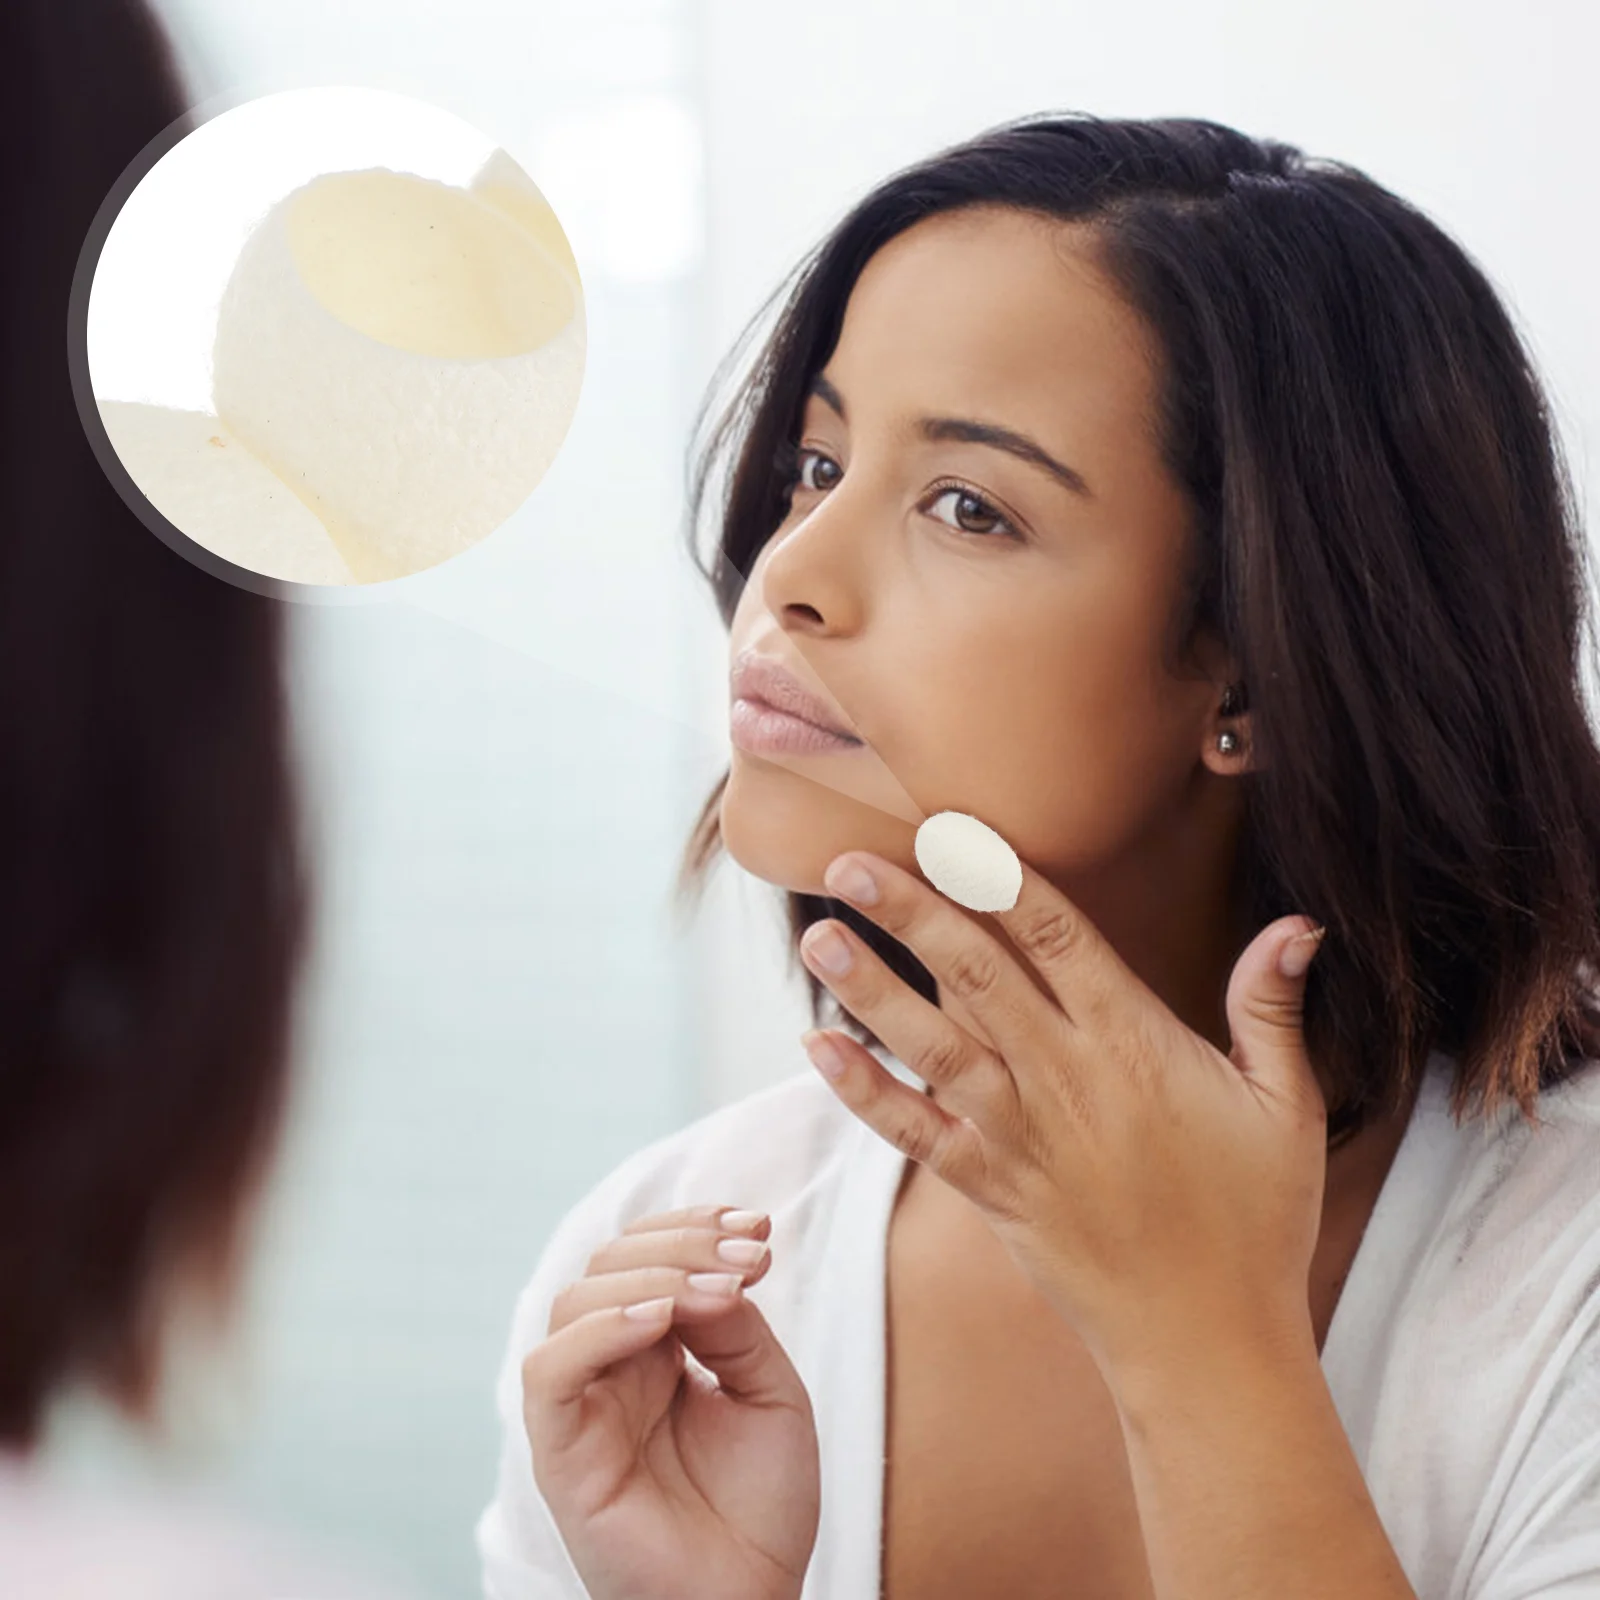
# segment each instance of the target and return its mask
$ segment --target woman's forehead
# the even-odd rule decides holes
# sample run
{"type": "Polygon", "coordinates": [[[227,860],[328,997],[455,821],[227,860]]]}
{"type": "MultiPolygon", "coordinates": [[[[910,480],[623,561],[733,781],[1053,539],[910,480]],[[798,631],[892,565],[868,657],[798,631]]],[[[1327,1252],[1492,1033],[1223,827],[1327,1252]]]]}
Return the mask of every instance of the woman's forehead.
{"type": "Polygon", "coordinates": [[[1134,426],[1149,418],[1154,377],[1152,336],[1095,263],[1085,229],[1013,210],[986,208],[931,217],[892,239],[867,262],[849,296],[837,343],[823,369],[853,425],[904,426],[923,414],[981,414],[991,420],[1084,439],[1134,426]]]}

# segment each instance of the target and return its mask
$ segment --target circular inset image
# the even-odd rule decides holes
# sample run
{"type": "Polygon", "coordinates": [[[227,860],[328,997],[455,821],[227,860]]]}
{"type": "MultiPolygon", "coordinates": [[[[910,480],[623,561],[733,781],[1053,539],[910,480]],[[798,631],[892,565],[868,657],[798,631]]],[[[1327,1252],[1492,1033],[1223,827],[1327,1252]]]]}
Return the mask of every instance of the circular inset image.
{"type": "Polygon", "coordinates": [[[85,314],[88,381],[106,438],[137,493],[188,540],[239,568],[292,584],[359,585],[398,578],[442,563],[492,533],[530,496],[559,450],[577,405],[586,354],[581,278],[561,224],[532,179],[506,151],[441,109],[386,92],[336,87],[271,95],[228,110],[187,134],[152,166],[116,213],[95,266],[85,314]]]}

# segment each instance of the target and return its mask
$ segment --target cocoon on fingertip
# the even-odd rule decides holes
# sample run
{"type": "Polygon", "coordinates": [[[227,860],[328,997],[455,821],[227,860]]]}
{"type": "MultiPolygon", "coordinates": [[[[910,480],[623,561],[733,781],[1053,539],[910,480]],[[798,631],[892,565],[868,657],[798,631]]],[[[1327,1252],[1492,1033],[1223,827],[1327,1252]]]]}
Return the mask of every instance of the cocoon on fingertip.
{"type": "Polygon", "coordinates": [[[932,814],[919,827],[913,844],[919,867],[937,890],[961,905],[976,911],[1010,910],[1016,903],[1023,882],[1020,860],[1004,838],[976,818],[953,810],[932,814]]]}

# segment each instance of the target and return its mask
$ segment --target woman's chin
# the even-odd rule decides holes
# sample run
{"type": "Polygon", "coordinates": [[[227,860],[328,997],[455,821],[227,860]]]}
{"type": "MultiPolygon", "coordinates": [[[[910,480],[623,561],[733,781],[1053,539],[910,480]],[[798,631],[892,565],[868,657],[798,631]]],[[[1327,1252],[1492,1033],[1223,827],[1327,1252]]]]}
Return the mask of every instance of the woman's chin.
{"type": "Polygon", "coordinates": [[[829,864],[840,854],[851,849],[865,850],[914,869],[915,824],[819,784],[794,781],[793,773],[779,783],[750,782],[750,771],[735,761],[720,804],[721,841],[728,855],[753,876],[792,892],[821,896],[828,894],[821,881],[829,864]]]}

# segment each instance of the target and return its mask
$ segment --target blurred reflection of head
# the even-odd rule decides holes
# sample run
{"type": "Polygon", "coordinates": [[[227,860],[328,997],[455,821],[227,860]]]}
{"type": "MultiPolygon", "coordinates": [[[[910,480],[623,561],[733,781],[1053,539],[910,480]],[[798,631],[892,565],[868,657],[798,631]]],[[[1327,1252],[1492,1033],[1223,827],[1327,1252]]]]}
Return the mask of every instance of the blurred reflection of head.
{"type": "Polygon", "coordinates": [[[179,1305],[225,1324],[242,1262],[249,1203],[272,1159],[287,1095],[292,987],[308,908],[280,668],[282,606],[211,577],[168,548],[126,507],[96,461],[75,408],[65,356],[68,296],[79,252],[97,210],[131,159],[187,111],[164,32],[142,5],[99,0],[8,0],[0,13],[6,247],[0,255],[0,1045],[0,1448],[26,1452],[38,1445],[52,1399],[82,1381],[157,1427],[163,1337],[179,1305]]]}

